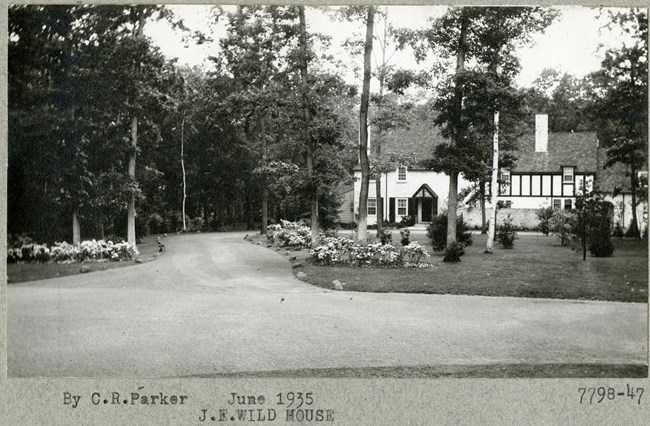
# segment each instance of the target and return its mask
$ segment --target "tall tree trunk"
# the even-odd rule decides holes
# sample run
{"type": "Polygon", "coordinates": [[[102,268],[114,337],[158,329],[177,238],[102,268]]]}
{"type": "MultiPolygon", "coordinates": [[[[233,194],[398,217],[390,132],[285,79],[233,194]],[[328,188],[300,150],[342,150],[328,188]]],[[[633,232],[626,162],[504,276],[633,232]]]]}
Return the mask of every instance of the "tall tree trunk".
{"type": "MultiPolygon", "coordinates": [[[[262,205],[261,213],[262,215],[261,221],[260,234],[266,235],[267,231],[268,215],[268,186],[267,179],[266,175],[263,175],[261,181],[262,187],[261,191],[262,205]]],[[[261,139],[263,150],[263,155],[262,164],[266,164],[267,160],[268,152],[267,142],[265,133],[266,129],[265,123],[266,115],[262,117],[260,125],[260,134],[259,136],[261,139]]]]}
{"type": "MultiPolygon", "coordinates": [[[[447,245],[455,243],[457,239],[456,231],[457,215],[457,199],[459,172],[454,170],[450,172],[448,208],[447,245]]],[[[457,79],[464,70],[465,59],[467,47],[467,42],[466,42],[469,19],[467,9],[463,8],[461,15],[461,24],[458,47],[456,70],[455,72],[457,79]]],[[[457,145],[461,142],[460,127],[462,112],[462,90],[459,86],[456,80],[455,97],[455,118],[456,122],[453,127],[452,132],[452,144],[457,145]]]]}
{"type": "MultiPolygon", "coordinates": [[[[136,168],[136,159],[138,135],[138,118],[136,112],[132,110],[131,127],[131,139],[132,145],[128,163],[128,173],[130,178],[135,182],[136,176],[135,172],[136,168]]],[[[135,194],[132,194],[129,200],[127,208],[127,241],[135,246],[136,240],[135,219],[136,215],[135,206],[135,194]]],[[[143,31],[145,22],[143,13],[140,13],[139,19],[134,30],[134,38],[139,38],[143,36],[143,31]]],[[[133,94],[133,104],[137,102],[135,98],[135,94],[133,94]]]]}
{"type": "Polygon", "coordinates": [[[486,182],[482,179],[479,184],[480,208],[481,206],[481,234],[487,234],[486,223],[486,205],[485,200],[486,194],[486,190],[485,186],[486,182]]]}
{"type": "Polygon", "coordinates": [[[186,200],[187,196],[186,189],[186,172],[184,164],[184,130],[185,118],[183,118],[181,124],[181,156],[182,178],[183,189],[182,208],[182,213],[183,231],[186,232],[186,200]]]}
{"type": "Polygon", "coordinates": [[[366,35],[364,47],[364,66],[363,81],[359,120],[359,152],[361,172],[361,185],[359,199],[359,216],[358,233],[357,237],[359,241],[363,241],[367,240],[367,204],[369,184],[368,136],[368,118],[369,90],[371,74],[371,62],[375,6],[369,6],[368,9],[366,27],[366,35]]]}
{"type": "MultiPolygon", "coordinates": [[[[134,183],[135,182],[136,158],[138,131],[138,118],[134,115],[131,121],[131,140],[132,142],[131,151],[129,155],[128,168],[128,174],[134,183]]],[[[136,245],[135,222],[136,213],[135,208],[135,194],[132,193],[129,199],[127,209],[127,241],[132,244],[136,245]]]]}
{"type": "Polygon", "coordinates": [[[632,208],[632,222],[628,232],[632,237],[636,238],[640,238],[640,234],[638,226],[637,209],[637,171],[632,159],[631,170],[631,186],[632,208]]]}
{"type": "Polygon", "coordinates": [[[76,207],[73,209],[72,216],[72,223],[73,231],[72,244],[75,245],[80,244],[81,241],[80,232],[79,209],[80,208],[76,207]]]}
{"type": "MultiPolygon", "coordinates": [[[[380,44],[382,51],[382,57],[381,68],[379,71],[379,93],[377,115],[381,116],[383,100],[385,78],[386,76],[386,63],[387,29],[388,25],[387,18],[387,11],[385,9],[383,35],[383,40],[380,44]]],[[[381,169],[377,168],[375,171],[376,178],[375,183],[376,201],[377,231],[377,235],[379,238],[382,232],[384,217],[383,201],[381,195],[382,191],[381,176],[381,169]]],[[[381,147],[383,130],[381,125],[376,128],[374,143],[375,149],[375,156],[378,163],[381,159],[381,147]]]]}
{"type": "Polygon", "coordinates": [[[300,34],[300,66],[302,102],[304,125],[304,135],[306,146],[306,159],[309,184],[309,193],[311,212],[311,245],[315,244],[318,237],[319,229],[318,200],[318,188],[314,172],[314,149],[313,142],[310,131],[311,118],[310,103],[308,91],[308,67],[307,58],[308,52],[307,47],[306,24],[304,6],[299,6],[300,34]]]}
{"type": "Polygon", "coordinates": [[[498,196],[499,189],[498,184],[499,154],[499,111],[494,112],[494,122],[495,128],[493,136],[493,153],[492,176],[490,191],[491,193],[491,210],[487,241],[485,253],[492,253],[496,227],[498,196]]]}

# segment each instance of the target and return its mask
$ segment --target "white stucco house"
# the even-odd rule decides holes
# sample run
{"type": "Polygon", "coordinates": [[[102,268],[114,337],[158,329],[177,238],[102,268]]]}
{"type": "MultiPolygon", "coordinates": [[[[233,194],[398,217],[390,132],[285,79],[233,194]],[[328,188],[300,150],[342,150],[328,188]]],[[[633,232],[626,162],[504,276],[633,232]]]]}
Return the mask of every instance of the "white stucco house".
{"type": "MultiPolygon", "coordinates": [[[[600,147],[596,132],[548,132],[548,115],[538,114],[535,118],[535,132],[523,135],[518,142],[515,165],[509,170],[501,169],[499,199],[506,207],[499,210],[498,223],[510,214],[516,226],[533,229],[538,225],[537,211],[541,208],[550,207],[561,209],[575,209],[576,196],[584,185],[588,191],[594,189],[604,194],[606,200],[612,204],[612,222],[628,229],[632,220],[632,205],[629,179],[622,164],[618,164],[608,168],[604,167],[607,157],[606,148],[600,147]]],[[[377,198],[374,178],[370,181],[368,201],[368,224],[376,224],[376,203],[383,203],[385,221],[398,222],[406,216],[413,216],[416,224],[430,222],[432,216],[444,211],[447,207],[449,179],[447,175],[420,167],[416,163],[402,165],[380,175],[382,192],[377,198]]],[[[434,146],[443,142],[438,129],[419,123],[410,129],[397,131],[385,138],[385,151],[409,153],[419,160],[431,157],[434,146]]],[[[361,171],[358,165],[354,171],[354,182],[353,191],[347,193],[346,217],[350,219],[350,212],[358,213],[361,171]]],[[[470,226],[481,226],[481,208],[469,208],[459,199],[459,212],[470,226]]],[[[647,229],[648,205],[646,201],[636,206],[639,230],[647,229]]],[[[461,175],[459,179],[459,192],[471,185],[461,175]]],[[[638,173],[647,181],[647,169],[638,173]]]]}
{"type": "MultiPolygon", "coordinates": [[[[377,203],[383,203],[384,221],[399,222],[406,216],[414,217],[415,223],[429,223],[432,217],[447,208],[449,177],[443,173],[437,173],[429,169],[418,166],[418,161],[430,158],[433,147],[444,141],[440,135],[438,130],[426,124],[418,123],[407,129],[396,130],[383,138],[382,151],[387,154],[396,153],[408,153],[415,161],[411,164],[400,164],[392,170],[371,176],[368,199],[368,225],[377,224],[377,203]],[[376,178],[381,179],[381,194],[376,194],[376,178]]],[[[340,211],[340,218],[352,211],[358,214],[361,179],[360,166],[354,168],[354,179],[352,199],[345,202],[340,211]]],[[[460,190],[470,184],[460,177],[459,182],[460,190]]]]}

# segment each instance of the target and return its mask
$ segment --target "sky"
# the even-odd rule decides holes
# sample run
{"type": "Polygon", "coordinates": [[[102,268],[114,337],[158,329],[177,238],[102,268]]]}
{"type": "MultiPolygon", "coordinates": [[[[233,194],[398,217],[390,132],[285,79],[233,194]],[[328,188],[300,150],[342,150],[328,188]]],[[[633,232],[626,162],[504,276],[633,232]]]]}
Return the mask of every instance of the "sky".
{"type": "MultiPolygon", "coordinates": [[[[536,34],[532,45],[520,48],[517,52],[522,68],[515,82],[520,86],[528,88],[544,68],[552,68],[581,77],[598,69],[607,47],[620,47],[624,41],[622,35],[604,28],[605,21],[599,18],[599,10],[577,6],[557,7],[562,14],[543,34],[536,34]]],[[[148,24],[147,33],[161,49],[167,57],[177,57],[180,64],[196,65],[207,64],[206,59],[219,51],[217,42],[200,46],[184,43],[181,36],[170,29],[167,24],[161,22],[148,24]]],[[[306,8],[306,17],[309,31],[318,32],[332,36],[332,49],[337,57],[348,63],[360,65],[362,60],[361,55],[350,57],[339,47],[342,41],[354,33],[362,34],[364,30],[359,24],[335,21],[331,20],[327,12],[321,9],[306,8]]],[[[393,6],[388,8],[389,19],[395,27],[421,28],[426,26],[428,18],[440,16],[444,11],[444,7],[434,6],[393,6]]],[[[171,6],[175,13],[184,20],[185,25],[191,29],[210,33],[216,40],[225,34],[225,19],[221,19],[216,25],[210,23],[210,6],[171,6]]],[[[409,68],[420,67],[408,53],[397,52],[392,58],[391,63],[399,67],[409,68]]],[[[346,78],[354,81],[354,74],[350,70],[346,78]]]]}

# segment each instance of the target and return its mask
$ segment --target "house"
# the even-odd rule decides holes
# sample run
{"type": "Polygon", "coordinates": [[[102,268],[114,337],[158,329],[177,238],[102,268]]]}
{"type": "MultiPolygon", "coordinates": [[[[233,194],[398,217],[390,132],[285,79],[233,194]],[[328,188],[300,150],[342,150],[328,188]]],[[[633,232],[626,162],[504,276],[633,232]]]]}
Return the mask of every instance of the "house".
{"type": "MultiPolygon", "coordinates": [[[[399,222],[406,217],[411,217],[415,223],[426,223],[446,208],[448,196],[449,177],[443,173],[437,173],[429,169],[417,165],[420,161],[430,157],[434,146],[444,141],[436,128],[421,122],[414,125],[407,129],[399,129],[382,138],[382,152],[387,156],[407,153],[412,160],[410,164],[397,164],[394,169],[371,176],[368,197],[368,225],[377,224],[377,203],[383,203],[384,220],[392,222],[399,222]],[[381,194],[377,198],[376,189],[376,178],[381,179],[381,194]]],[[[358,165],[354,170],[353,209],[357,215],[361,181],[361,171],[358,165]]],[[[459,182],[459,189],[470,184],[461,178],[459,182]]]]}
{"type": "MultiPolygon", "coordinates": [[[[606,201],[612,203],[612,219],[614,223],[618,221],[626,229],[632,221],[629,181],[622,164],[618,164],[610,168],[603,168],[607,157],[606,150],[600,147],[596,132],[586,132],[548,133],[548,115],[538,113],[535,118],[535,133],[523,135],[518,142],[518,149],[515,153],[517,159],[512,170],[501,170],[499,199],[506,208],[499,211],[499,222],[509,214],[515,225],[527,228],[535,228],[539,222],[537,211],[541,208],[552,207],[558,209],[575,209],[576,197],[585,188],[588,192],[595,190],[604,194],[606,201]]],[[[479,226],[481,221],[481,211],[466,209],[465,218],[470,225],[479,226]]],[[[647,204],[637,206],[640,229],[644,229],[642,219],[647,213],[647,204]]]]}
{"type": "MultiPolygon", "coordinates": [[[[548,133],[548,115],[538,113],[535,118],[535,132],[523,135],[518,141],[515,164],[511,170],[501,169],[500,177],[499,201],[506,207],[499,210],[499,223],[509,214],[516,226],[533,229],[540,223],[536,213],[540,208],[551,207],[559,209],[575,209],[576,197],[584,187],[587,191],[596,190],[605,195],[605,200],[612,204],[612,223],[619,222],[623,228],[629,227],[632,220],[631,194],[624,166],[617,164],[609,168],[603,168],[607,158],[606,150],[600,147],[596,132],[548,133]]],[[[416,223],[430,222],[432,216],[444,211],[447,207],[449,176],[416,165],[421,160],[430,157],[434,146],[443,142],[438,129],[421,123],[409,129],[399,130],[386,137],[382,149],[389,154],[399,152],[412,154],[416,161],[411,164],[402,164],[387,172],[380,174],[382,194],[378,198],[375,192],[375,176],[371,176],[368,199],[368,224],[376,224],[376,205],[383,202],[385,220],[399,222],[406,216],[413,216],[416,223]]],[[[481,208],[465,206],[459,199],[459,210],[470,227],[481,226],[481,208]]],[[[347,204],[357,214],[361,173],[358,165],[354,171],[353,201],[347,204]]],[[[637,217],[641,231],[647,228],[648,202],[637,205],[637,217]]],[[[463,179],[459,178],[459,191],[470,186],[470,182],[463,179]]],[[[647,170],[638,173],[647,181],[647,170]]]]}

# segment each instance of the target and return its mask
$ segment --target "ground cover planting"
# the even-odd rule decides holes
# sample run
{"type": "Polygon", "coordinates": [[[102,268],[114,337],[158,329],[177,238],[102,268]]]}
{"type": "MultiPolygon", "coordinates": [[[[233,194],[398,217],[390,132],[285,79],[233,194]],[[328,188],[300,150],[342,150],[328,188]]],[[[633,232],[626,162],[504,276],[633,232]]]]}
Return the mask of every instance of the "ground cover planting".
{"type": "MultiPolygon", "coordinates": [[[[612,238],[616,251],[613,257],[599,258],[589,255],[583,262],[581,253],[568,247],[562,246],[556,237],[532,233],[519,233],[515,250],[496,247],[493,254],[484,254],[486,235],[473,234],[474,244],[465,248],[465,253],[461,262],[454,264],[443,262],[443,253],[432,252],[430,258],[423,257],[419,262],[425,267],[415,268],[399,268],[380,265],[369,267],[359,267],[353,264],[319,261],[306,249],[292,252],[300,266],[293,269],[303,281],[325,288],[332,288],[333,280],[338,280],[347,291],[450,294],[616,301],[647,303],[648,282],[647,240],[612,238]]],[[[411,240],[426,247],[426,237],[422,234],[411,233],[411,240]]]]}
{"type": "Polygon", "coordinates": [[[10,284],[65,276],[88,272],[111,269],[128,266],[153,260],[162,254],[154,236],[150,236],[143,239],[136,249],[127,243],[112,243],[92,240],[84,241],[77,246],[66,243],[58,243],[48,247],[44,245],[35,244],[31,255],[21,253],[19,258],[15,248],[8,249],[7,282],[10,284]],[[14,256],[10,260],[9,256],[14,256]]]}

